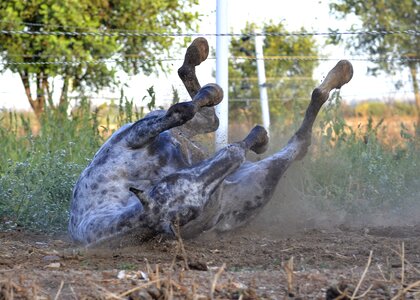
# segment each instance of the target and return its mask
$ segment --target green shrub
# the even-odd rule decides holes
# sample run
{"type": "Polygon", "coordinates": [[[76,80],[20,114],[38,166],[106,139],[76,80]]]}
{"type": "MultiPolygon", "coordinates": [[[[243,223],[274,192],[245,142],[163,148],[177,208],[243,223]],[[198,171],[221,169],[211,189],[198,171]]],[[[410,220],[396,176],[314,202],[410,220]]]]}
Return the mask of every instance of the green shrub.
{"type": "MultiPolygon", "coordinates": [[[[366,101],[367,102],[362,102],[358,104],[354,107],[354,115],[368,117],[368,116],[377,117],[382,117],[394,115],[403,116],[415,116],[416,110],[414,104],[409,102],[400,102],[400,101],[385,103],[384,102],[366,101]]],[[[342,109],[343,107],[339,108],[342,109]]]]}
{"type": "Polygon", "coordinates": [[[355,114],[359,116],[372,116],[383,117],[389,111],[389,107],[388,104],[380,102],[364,102],[357,105],[356,104],[355,110],[355,114]]]}
{"type": "Polygon", "coordinates": [[[392,104],[394,109],[393,111],[396,115],[403,116],[415,116],[416,112],[416,109],[414,104],[413,103],[405,102],[396,102],[392,104]]]}
{"type": "Polygon", "coordinates": [[[2,199],[0,206],[0,216],[8,227],[18,226],[31,229],[52,231],[63,230],[66,224],[68,217],[68,210],[70,197],[73,186],[76,181],[78,176],[87,163],[74,163],[70,161],[71,152],[75,150],[74,145],[68,144],[67,149],[57,150],[45,153],[31,153],[28,159],[18,162],[9,161],[6,172],[0,178],[0,199],[2,199]]]}
{"type": "MultiPolygon", "coordinates": [[[[68,219],[68,209],[73,187],[80,173],[87,165],[104,140],[99,130],[101,127],[108,136],[111,132],[109,122],[110,118],[106,116],[106,124],[99,124],[98,110],[93,110],[86,99],[82,99],[78,107],[72,111],[69,117],[66,112],[47,110],[40,122],[40,131],[35,136],[32,132],[30,118],[26,115],[13,112],[3,112],[0,116],[0,147],[1,151],[0,162],[0,225],[4,229],[19,226],[27,229],[48,231],[52,232],[65,229],[68,219]]],[[[139,117],[139,112],[129,100],[120,101],[118,116],[112,116],[120,125],[139,117]]]]}
{"type": "Polygon", "coordinates": [[[366,129],[358,128],[355,132],[349,128],[339,113],[340,102],[338,97],[325,109],[320,119],[322,131],[316,131],[312,153],[306,157],[310,184],[306,186],[303,192],[309,195],[318,195],[318,206],[332,205],[334,209],[341,209],[349,214],[388,213],[393,210],[410,209],[413,205],[419,208],[418,197],[420,190],[420,179],[418,175],[418,171],[420,164],[420,156],[418,140],[407,132],[406,128],[401,127],[402,144],[391,149],[377,138],[379,131],[387,130],[382,126],[382,120],[375,125],[370,117],[366,129]]]}

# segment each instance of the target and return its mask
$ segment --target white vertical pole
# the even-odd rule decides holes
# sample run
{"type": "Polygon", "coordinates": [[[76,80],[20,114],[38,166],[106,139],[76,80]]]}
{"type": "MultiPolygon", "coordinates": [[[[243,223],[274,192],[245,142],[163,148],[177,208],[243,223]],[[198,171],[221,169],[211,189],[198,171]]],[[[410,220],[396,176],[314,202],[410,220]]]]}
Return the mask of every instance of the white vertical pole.
{"type": "Polygon", "coordinates": [[[216,31],[217,35],[216,42],[216,83],[223,89],[224,95],[223,101],[220,104],[216,106],[216,113],[219,119],[219,127],[215,134],[216,151],[227,145],[228,141],[228,63],[229,41],[229,36],[222,36],[220,35],[228,33],[228,0],[217,0],[216,5],[216,31]]]}
{"type": "Polygon", "coordinates": [[[264,61],[263,48],[264,36],[255,36],[255,44],[256,56],[257,68],[259,88],[260,96],[261,107],[262,113],[263,125],[269,132],[270,122],[269,107],[266,83],[265,66],[264,61]]]}

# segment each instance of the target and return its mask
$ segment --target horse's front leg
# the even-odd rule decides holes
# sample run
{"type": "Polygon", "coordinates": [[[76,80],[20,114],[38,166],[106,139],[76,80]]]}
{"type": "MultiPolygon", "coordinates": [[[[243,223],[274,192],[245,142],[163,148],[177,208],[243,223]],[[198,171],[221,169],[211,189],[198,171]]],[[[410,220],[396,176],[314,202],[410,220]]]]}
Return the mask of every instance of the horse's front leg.
{"type": "Polygon", "coordinates": [[[223,98],[223,90],[216,84],[208,84],[199,89],[199,90],[191,101],[179,103],[172,105],[164,115],[160,116],[154,116],[140,120],[133,124],[126,137],[128,146],[135,148],[142,147],[159,134],[169,129],[183,125],[192,119],[201,110],[205,108],[209,108],[221,102],[223,98]]]}
{"type": "Polygon", "coordinates": [[[208,209],[208,205],[212,207],[220,207],[219,198],[212,195],[216,194],[225,178],[238,169],[245,160],[246,152],[250,150],[259,153],[265,150],[268,142],[268,138],[266,130],[262,126],[257,126],[251,132],[243,141],[229,145],[219,151],[212,157],[200,163],[189,168],[183,169],[165,177],[159,182],[149,191],[143,192],[135,189],[131,189],[138,197],[145,210],[144,215],[148,225],[158,231],[167,232],[171,232],[171,225],[174,221],[178,221],[181,227],[186,225],[191,221],[198,218],[204,221],[192,226],[184,232],[189,232],[189,236],[195,235],[210,227],[214,224],[213,220],[220,211],[216,210],[208,209]],[[209,204],[210,199],[215,202],[209,204]]]}

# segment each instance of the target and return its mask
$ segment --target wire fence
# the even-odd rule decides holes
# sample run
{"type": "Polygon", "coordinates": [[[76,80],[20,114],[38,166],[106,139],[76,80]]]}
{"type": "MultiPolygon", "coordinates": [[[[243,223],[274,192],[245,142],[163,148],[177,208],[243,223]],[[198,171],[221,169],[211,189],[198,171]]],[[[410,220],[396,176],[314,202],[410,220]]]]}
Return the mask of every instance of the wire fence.
{"type": "MultiPolygon", "coordinates": [[[[370,35],[374,36],[393,35],[401,35],[420,36],[420,31],[416,29],[392,30],[376,30],[372,31],[360,30],[343,31],[337,30],[331,30],[328,32],[308,32],[304,31],[294,32],[253,32],[231,33],[200,33],[194,32],[190,33],[178,32],[145,32],[121,30],[115,29],[110,31],[96,30],[93,28],[66,26],[40,23],[20,22],[0,21],[0,24],[11,24],[21,26],[27,26],[43,28],[48,27],[66,29],[73,29],[73,31],[43,30],[14,30],[4,29],[0,30],[0,35],[15,35],[48,36],[85,37],[85,36],[98,37],[215,37],[219,36],[234,37],[251,37],[262,36],[266,37],[307,36],[327,36],[350,35],[370,35]]],[[[63,57],[51,55],[14,55],[12,54],[7,57],[42,59],[55,58],[59,60],[48,61],[49,60],[41,61],[1,61],[0,65],[70,65],[116,63],[123,63],[129,58],[143,63],[154,62],[182,61],[184,58],[148,59],[135,54],[129,55],[124,55],[122,58],[116,59],[97,57],[87,60],[60,60],[63,57]]],[[[266,56],[263,58],[259,58],[251,56],[231,56],[230,58],[236,60],[292,61],[319,61],[340,60],[332,57],[308,56],[291,56],[266,56]]],[[[416,62],[420,61],[419,57],[402,56],[404,57],[377,58],[367,57],[353,57],[348,59],[354,61],[381,62],[416,62]]],[[[207,58],[211,60],[217,59],[214,57],[207,58]]]]}
{"type": "MultiPolygon", "coordinates": [[[[104,32],[124,32],[122,33],[131,32],[140,32],[137,30],[132,30],[124,29],[112,28],[105,30],[99,30],[98,28],[69,25],[53,24],[48,23],[26,22],[19,22],[7,20],[0,20],[0,24],[6,24],[11,25],[29,27],[27,26],[33,27],[37,27],[41,29],[46,28],[53,28],[57,30],[50,30],[53,31],[59,31],[56,29],[72,29],[66,31],[73,31],[77,30],[81,31],[104,32]]],[[[378,32],[397,32],[401,31],[404,32],[412,30],[417,31],[417,29],[399,26],[394,28],[393,30],[378,30],[378,32]]],[[[360,29],[356,29],[347,32],[366,32],[366,30],[360,29]]],[[[337,28],[336,30],[329,30],[333,32],[340,32],[337,28]]],[[[66,30],[61,30],[64,31],[66,30]]]]}
{"type": "MultiPolygon", "coordinates": [[[[420,34],[420,30],[408,28],[401,30],[379,30],[375,31],[357,30],[346,31],[332,30],[325,32],[249,32],[217,34],[218,33],[203,33],[193,32],[189,33],[179,32],[145,32],[121,30],[112,30],[106,31],[93,28],[77,27],[56,25],[37,23],[16,23],[5,21],[0,21],[0,28],[5,24],[12,24],[26,27],[23,29],[16,30],[4,29],[0,29],[0,35],[33,36],[52,36],[75,37],[120,37],[124,38],[133,37],[174,37],[215,37],[219,36],[234,37],[255,37],[259,36],[270,37],[305,36],[314,36],[329,37],[343,35],[367,35],[374,36],[397,35],[408,35],[417,38],[420,34]],[[27,30],[28,26],[40,28],[36,30],[27,30]]],[[[44,55],[40,54],[36,55],[26,54],[7,54],[8,61],[0,61],[0,65],[5,66],[17,66],[21,65],[36,66],[48,65],[65,66],[70,66],[104,64],[119,64],[126,63],[128,60],[140,63],[163,63],[168,62],[183,61],[184,57],[155,58],[153,59],[145,58],[140,55],[135,54],[127,55],[119,55],[119,57],[93,57],[89,59],[79,59],[75,58],[71,59],[58,55],[44,55]]],[[[256,60],[263,60],[267,63],[279,61],[339,61],[341,58],[323,56],[298,56],[284,55],[266,56],[262,58],[258,58],[254,56],[239,56],[231,55],[229,60],[233,61],[256,60]]],[[[368,62],[420,62],[420,58],[416,56],[405,56],[381,58],[354,56],[345,58],[351,61],[368,62]]],[[[257,99],[250,98],[248,99],[229,99],[229,101],[236,102],[241,102],[260,101],[257,99]]],[[[382,95],[382,97],[393,96],[393,91],[382,95]]],[[[209,60],[216,60],[215,56],[207,58],[209,60]]],[[[284,101],[281,99],[273,99],[270,101],[284,101]]],[[[245,78],[240,80],[249,80],[245,78]]],[[[399,94],[408,94],[404,92],[399,94]]]]}
{"type": "MultiPolygon", "coordinates": [[[[66,66],[73,65],[90,65],[112,63],[125,63],[126,59],[94,59],[90,60],[82,60],[60,61],[25,61],[21,62],[11,61],[6,62],[4,61],[0,61],[0,65],[7,65],[11,66],[18,65],[62,65],[66,66]]],[[[262,58],[239,56],[230,56],[230,59],[237,60],[261,60],[269,62],[272,61],[338,61],[342,58],[327,57],[287,56],[266,56],[262,58]]],[[[347,57],[348,60],[353,61],[378,62],[420,62],[420,58],[405,57],[389,58],[373,58],[347,57]]],[[[136,62],[149,63],[154,62],[159,63],[175,61],[183,61],[183,58],[154,59],[153,59],[136,58],[136,62]]],[[[211,57],[206,60],[215,60],[217,57],[211,57]]]]}
{"type": "Polygon", "coordinates": [[[258,32],[236,33],[198,33],[194,32],[190,33],[178,32],[141,32],[135,31],[131,32],[123,31],[50,31],[13,30],[9,30],[1,29],[0,34],[5,35],[16,35],[49,36],[59,36],[80,37],[84,37],[88,36],[93,37],[200,37],[215,37],[219,36],[234,37],[243,37],[270,36],[274,37],[281,36],[326,36],[349,35],[371,35],[375,36],[382,35],[407,35],[418,36],[420,35],[420,31],[415,29],[399,30],[375,30],[371,31],[361,30],[344,31],[332,30],[328,32],[307,32],[303,31],[297,32],[258,32]]]}
{"type": "MultiPolygon", "coordinates": [[[[309,98],[291,96],[289,97],[276,97],[267,99],[270,102],[277,102],[300,101],[308,101],[309,98]]],[[[119,98],[116,96],[90,96],[89,99],[101,102],[107,101],[108,102],[118,102],[119,98]]],[[[229,102],[243,102],[247,103],[254,102],[260,102],[261,100],[255,97],[251,98],[237,98],[231,97],[233,98],[229,98],[229,102]]],[[[383,93],[376,93],[376,97],[386,99],[395,97],[395,92],[385,92],[383,93]]],[[[161,102],[164,103],[171,103],[175,100],[167,95],[158,100],[161,102]]],[[[411,96],[413,92],[407,91],[397,93],[401,96],[411,96]]],[[[80,100],[80,97],[76,96],[72,96],[67,98],[70,100],[80,100]]],[[[347,94],[348,97],[355,96],[359,96],[359,94],[347,94]]],[[[141,106],[147,107],[147,103],[143,103],[141,106]]],[[[7,94],[7,92],[0,92],[0,93],[7,94]]]]}

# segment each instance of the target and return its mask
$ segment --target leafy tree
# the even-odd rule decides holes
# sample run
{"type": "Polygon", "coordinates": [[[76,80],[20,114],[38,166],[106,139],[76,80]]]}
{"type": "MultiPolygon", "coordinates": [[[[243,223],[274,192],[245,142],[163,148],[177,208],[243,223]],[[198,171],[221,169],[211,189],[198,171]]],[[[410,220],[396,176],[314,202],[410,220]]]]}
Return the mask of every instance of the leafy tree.
{"type": "MultiPolygon", "coordinates": [[[[375,68],[370,70],[374,75],[380,70],[390,74],[405,68],[409,68],[412,80],[413,87],[418,118],[418,128],[420,128],[420,100],[419,85],[417,76],[420,65],[420,39],[419,35],[413,32],[408,34],[364,35],[358,35],[348,40],[347,46],[353,49],[357,52],[368,53],[375,59],[378,59],[375,68]]],[[[367,31],[392,31],[416,29],[420,27],[420,4],[418,0],[341,0],[334,3],[330,4],[331,11],[337,14],[337,17],[345,18],[348,14],[353,14],[359,17],[362,23],[363,29],[367,31]]],[[[331,40],[334,44],[342,41],[341,37],[337,37],[331,40]]]]}
{"type": "MultiPolygon", "coordinates": [[[[115,73],[119,68],[132,75],[140,72],[152,73],[160,64],[157,56],[170,48],[174,38],[165,36],[147,37],[112,35],[93,36],[89,35],[35,35],[2,33],[0,37],[0,57],[4,64],[1,71],[10,70],[20,75],[28,100],[36,115],[40,117],[47,106],[53,108],[67,108],[67,94],[71,91],[82,92],[87,89],[96,90],[116,84],[115,73]],[[52,99],[52,78],[62,78],[61,94],[59,104],[54,106],[52,99]],[[21,63],[38,63],[49,62],[48,64],[18,64],[21,63]],[[80,64],[80,60],[90,62],[80,64]],[[60,64],[64,61],[71,63],[60,64]]],[[[34,0],[29,1],[13,0],[1,0],[0,5],[0,29],[7,31],[82,32],[111,33],[116,30],[126,32],[164,32],[191,29],[193,21],[198,17],[198,13],[188,12],[199,1],[197,0],[34,0]]]]}
{"type": "MultiPolygon", "coordinates": [[[[318,52],[315,41],[311,36],[296,35],[280,36],[269,36],[265,37],[264,46],[265,65],[267,81],[267,89],[270,108],[270,116],[273,124],[283,117],[290,117],[290,111],[299,112],[306,106],[315,83],[312,78],[313,70],[318,64],[317,60],[318,52]]],[[[232,38],[230,51],[234,57],[229,66],[229,93],[231,116],[253,123],[261,123],[261,112],[259,98],[259,89],[257,77],[257,66],[255,58],[255,45],[254,38],[244,37],[240,38],[232,38]]],[[[263,31],[267,33],[282,32],[287,33],[283,25],[270,22],[263,26],[262,30],[256,30],[256,24],[252,23],[246,25],[243,32],[263,31]]]]}

